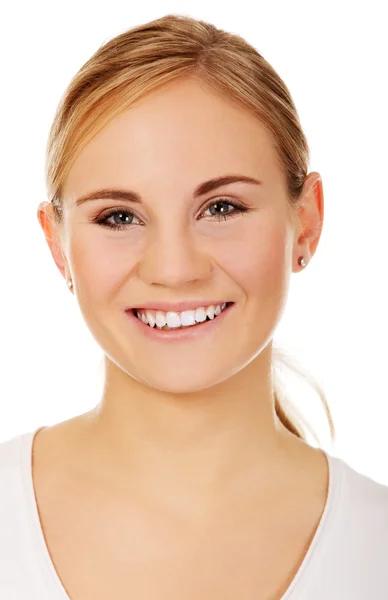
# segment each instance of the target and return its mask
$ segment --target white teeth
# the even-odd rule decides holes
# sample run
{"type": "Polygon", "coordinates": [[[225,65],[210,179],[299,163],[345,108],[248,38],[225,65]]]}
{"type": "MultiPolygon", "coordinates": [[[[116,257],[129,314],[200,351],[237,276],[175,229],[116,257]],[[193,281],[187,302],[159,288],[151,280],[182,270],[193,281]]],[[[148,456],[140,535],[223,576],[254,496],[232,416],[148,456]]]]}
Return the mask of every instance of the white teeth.
{"type": "Polygon", "coordinates": [[[156,323],[157,327],[161,328],[167,324],[166,314],[160,311],[157,311],[156,314],[156,323]]]}
{"type": "Polygon", "coordinates": [[[179,312],[170,311],[166,313],[159,311],[152,311],[148,310],[144,311],[136,311],[136,316],[145,324],[147,324],[151,327],[156,327],[160,329],[170,329],[193,326],[199,323],[206,321],[206,318],[213,319],[221,313],[226,308],[227,302],[220,305],[211,305],[206,307],[202,306],[194,310],[190,310],[179,312]]]}
{"type": "Polygon", "coordinates": [[[206,320],[206,312],[204,307],[200,307],[195,310],[195,318],[196,322],[202,322],[206,320]]]}
{"type": "Polygon", "coordinates": [[[148,320],[148,324],[152,327],[155,327],[156,323],[156,320],[154,316],[151,312],[147,311],[146,312],[146,324],[148,320]]]}
{"type": "Polygon", "coordinates": [[[210,305],[206,310],[206,315],[211,319],[215,318],[214,317],[215,311],[215,307],[212,305],[210,305]]]}
{"type": "Polygon", "coordinates": [[[189,311],[184,311],[180,314],[181,322],[182,326],[188,326],[195,325],[195,311],[193,310],[187,310],[189,311]]]}
{"type": "Polygon", "coordinates": [[[181,325],[181,320],[179,314],[175,312],[167,312],[166,318],[167,322],[167,326],[170,328],[179,328],[181,325]]]}

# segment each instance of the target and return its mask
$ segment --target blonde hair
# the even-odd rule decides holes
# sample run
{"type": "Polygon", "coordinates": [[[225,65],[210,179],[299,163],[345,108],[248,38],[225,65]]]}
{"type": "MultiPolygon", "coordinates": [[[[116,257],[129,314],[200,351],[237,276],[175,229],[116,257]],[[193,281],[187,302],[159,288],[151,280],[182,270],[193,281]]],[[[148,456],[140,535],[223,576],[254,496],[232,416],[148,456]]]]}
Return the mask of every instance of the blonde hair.
{"type": "MultiPolygon", "coordinates": [[[[189,17],[171,14],[123,32],[100,47],[82,67],[71,81],[60,102],[49,133],[46,158],[46,183],[49,200],[53,203],[55,217],[60,223],[63,215],[61,189],[73,163],[86,144],[114,117],[149,92],[179,77],[191,75],[197,78],[210,89],[254,114],[266,128],[274,145],[280,168],[284,174],[290,205],[296,205],[300,197],[308,170],[309,152],[307,141],[300,124],[298,114],[289,91],[282,79],[258,51],[238,35],[226,32],[209,23],[189,17]]],[[[292,407],[277,383],[273,364],[275,411],[280,421],[288,430],[301,439],[306,439],[302,429],[302,421],[318,440],[316,435],[292,407]]],[[[329,423],[332,441],[335,436],[333,420],[323,391],[305,374],[306,379],[314,386],[322,401],[329,423]]],[[[278,358],[287,366],[302,374],[297,367],[278,351],[278,358]]]]}

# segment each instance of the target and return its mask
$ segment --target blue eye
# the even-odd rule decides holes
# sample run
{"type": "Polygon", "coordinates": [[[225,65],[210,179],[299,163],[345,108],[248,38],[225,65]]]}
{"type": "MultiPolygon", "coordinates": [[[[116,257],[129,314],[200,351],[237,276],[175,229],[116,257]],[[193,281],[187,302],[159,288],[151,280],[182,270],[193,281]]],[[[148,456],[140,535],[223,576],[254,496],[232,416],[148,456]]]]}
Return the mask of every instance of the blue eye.
{"type": "Polygon", "coordinates": [[[97,220],[97,223],[101,226],[116,230],[120,230],[125,229],[129,226],[139,224],[134,222],[134,218],[138,220],[136,216],[130,211],[124,210],[113,210],[102,218],[101,220],[97,220]],[[109,219],[112,219],[113,216],[113,222],[109,222],[109,219]]]}
{"type": "Polygon", "coordinates": [[[239,206],[235,204],[225,200],[219,200],[215,202],[213,201],[207,208],[203,214],[210,210],[210,215],[217,220],[225,220],[243,213],[247,211],[246,207],[239,206]],[[229,208],[232,207],[232,210],[229,208]]]}
{"type": "MultiPolygon", "coordinates": [[[[212,221],[217,221],[226,220],[243,214],[249,211],[251,209],[229,201],[225,199],[221,199],[216,201],[212,201],[201,215],[201,218],[212,221]],[[205,214],[210,211],[210,215],[205,214]]],[[[139,225],[142,226],[141,222],[133,212],[123,209],[114,209],[101,218],[98,217],[92,220],[102,226],[114,230],[125,230],[133,226],[139,225]]]]}

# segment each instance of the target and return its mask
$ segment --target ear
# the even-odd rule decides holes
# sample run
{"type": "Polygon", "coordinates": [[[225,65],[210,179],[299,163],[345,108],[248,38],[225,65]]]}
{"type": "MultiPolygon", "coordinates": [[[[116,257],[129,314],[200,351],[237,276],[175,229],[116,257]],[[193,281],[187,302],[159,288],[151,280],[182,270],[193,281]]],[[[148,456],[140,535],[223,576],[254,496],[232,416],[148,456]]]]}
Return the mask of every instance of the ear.
{"type": "Polygon", "coordinates": [[[324,204],[322,180],[320,174],[316,172],[312,172],[306,177],[301,197],[295,209],[294,219],[296,219],[294,253],[293,259],[294,267],[294,271],[299,271],[303,268],[298,263],[299,258],[304,256],[309,263],[317,248],[322,231],[324,216],[324,204]]]}
{"type": "Polygon", "coordinates": [[[62,275],[66,278],[70,277],[70,272],[62,248],[60,233],[60,225],[56,222],[52,203],[45,201],[47,202],[41,202],[38,207],[37,214],[38,220],[41,226],[55,263],[62,275]]]}

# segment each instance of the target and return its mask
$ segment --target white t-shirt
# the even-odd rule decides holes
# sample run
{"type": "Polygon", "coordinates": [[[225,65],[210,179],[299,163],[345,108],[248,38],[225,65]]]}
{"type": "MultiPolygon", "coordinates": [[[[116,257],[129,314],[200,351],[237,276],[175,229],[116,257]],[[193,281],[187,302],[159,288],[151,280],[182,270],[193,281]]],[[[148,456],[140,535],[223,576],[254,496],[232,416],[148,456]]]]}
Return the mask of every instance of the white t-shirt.
{"type": "MultiPolygon", "coordinates": [[[[298,571],[287,591],[280,600],[388,600],[388,487],[377,482],[353,469],[341,459],[328,454],[322,450],[327,458],[330,470],[328,497],[324,511],[312,542],[298,571]]],[[[0,443],[0,600],[83,600],[69,598],[52,563],[45,541],[40,522],[34,492],[31,467],[31,453],[33,437],[39,428],[0,443]]]]}

